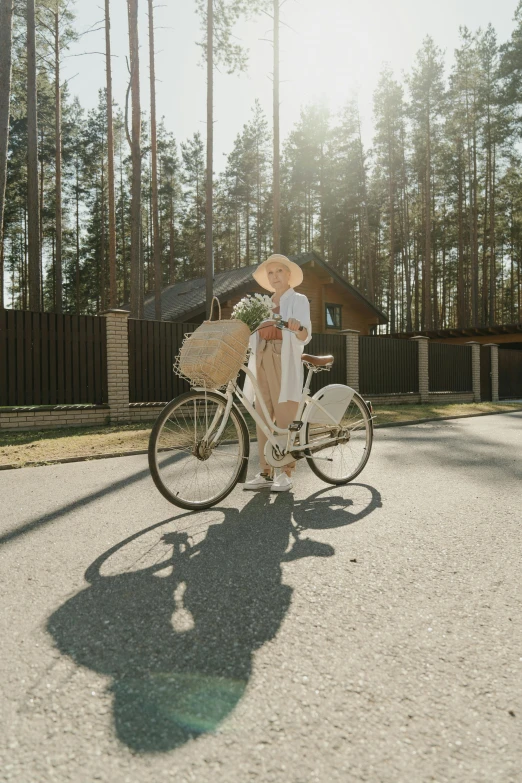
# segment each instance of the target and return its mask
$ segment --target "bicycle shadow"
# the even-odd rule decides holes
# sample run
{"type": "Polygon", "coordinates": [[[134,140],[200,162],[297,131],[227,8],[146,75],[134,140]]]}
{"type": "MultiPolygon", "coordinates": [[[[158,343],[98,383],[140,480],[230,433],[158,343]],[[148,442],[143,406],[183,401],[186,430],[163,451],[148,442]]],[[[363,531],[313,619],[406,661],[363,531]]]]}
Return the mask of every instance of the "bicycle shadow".
{"type": "MultiPolygon", "coordinates": [[[[292,519],[295,508],[291,497],[256,493],[242,510],[215,508],[224,520],[210,526],[199,543],[192,542],[187,531],[168,532],[156,540],[154,533],[171,519],[140,531],[101,555],[85,572],[89,586],[62,605],[48,620],[47,628],[60,652],[71,657],[77,664],[112,678],[114,724],[117,737],[136,753],[161,752],[177,748],[192,738],[215,730],[237,705],[246,690],[251,675],[254,652],[277,634],[291,603],[292,588],[282,582],[282,562],[309,556],[333,556],[334,547],[318,542],[303,541],[292,519]],[[144,548],[138,559],[154,556],[158,561],[137,570],[101,575],[111,558],[120,557],[137,546],[144,548]],[[148,550],[141,542],[152,536],[156,541],[148,550]],[[164,547],[172,548],[164,556],[164,547]],[[293,537],[294,545],[286,552],[293,537]]],[[[376,506],[370,502],[367,514],[376,506]]]]}

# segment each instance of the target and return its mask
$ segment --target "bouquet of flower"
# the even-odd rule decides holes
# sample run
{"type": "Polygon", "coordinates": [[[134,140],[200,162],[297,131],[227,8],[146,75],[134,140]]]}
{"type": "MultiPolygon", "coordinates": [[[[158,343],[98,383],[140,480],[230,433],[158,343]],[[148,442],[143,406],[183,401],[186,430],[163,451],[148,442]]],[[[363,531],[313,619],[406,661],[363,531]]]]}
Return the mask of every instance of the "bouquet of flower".
{"type": "Polygon", "coordinates": [[[273,302],[270,296],[257,293],[253,295],[247,295],[236,304],[232,311],[231,316],[234,319],[240,320],[247,324],[251,332],[255,331],[263,321],[273,318],[273,302]]]}

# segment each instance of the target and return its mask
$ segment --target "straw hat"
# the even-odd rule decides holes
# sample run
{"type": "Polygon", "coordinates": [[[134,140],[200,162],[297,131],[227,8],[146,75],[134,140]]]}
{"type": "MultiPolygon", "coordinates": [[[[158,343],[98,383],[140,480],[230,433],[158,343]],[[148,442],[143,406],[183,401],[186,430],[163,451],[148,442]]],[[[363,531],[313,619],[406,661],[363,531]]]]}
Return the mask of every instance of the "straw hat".
{"type": "Polygon", "coordinates": [[[289,259],[285,256],[280,254],[274,254],[259,265],[253,273],[253,277],[260,286],[267,290],[272,292],[275,290],[269,283],[267,267],[269,264],[276,263],[284,266],[289,269],[290,273],[289,286],[294,288],[302,283],[303,279],[303,273],[299,265],[289,259]]]}

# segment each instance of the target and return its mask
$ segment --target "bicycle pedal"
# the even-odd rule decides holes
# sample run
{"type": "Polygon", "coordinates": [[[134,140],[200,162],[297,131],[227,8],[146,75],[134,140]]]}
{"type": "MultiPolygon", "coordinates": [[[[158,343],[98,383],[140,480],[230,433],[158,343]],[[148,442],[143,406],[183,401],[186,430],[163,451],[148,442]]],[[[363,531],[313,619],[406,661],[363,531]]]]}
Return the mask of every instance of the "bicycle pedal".
{"type": "Polygon", "coordinates": [[[299,432],[303,426],[303,422],[301,421],[293,421],[293,422],[289,424],[288,429],[289,431],[294,432],[299,432]]]}

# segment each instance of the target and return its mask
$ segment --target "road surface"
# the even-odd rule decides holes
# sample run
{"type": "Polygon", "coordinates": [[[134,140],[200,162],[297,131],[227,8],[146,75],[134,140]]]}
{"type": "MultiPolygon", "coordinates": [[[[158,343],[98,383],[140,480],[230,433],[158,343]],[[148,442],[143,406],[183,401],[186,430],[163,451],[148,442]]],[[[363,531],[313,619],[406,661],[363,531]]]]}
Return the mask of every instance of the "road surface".
{"type": "Polygon", "coordinates": [[[522,777],[522,413],[508,414],[377,430],[370,464],[354,484],[338,489],[324,485],[301,463],[294,494],[245,493],[238,489],[221,505],[205,513],[187,514],[168,504],[154,488],[143,456],[1,472],[0,575],[2,589],[0,678],[2,697],[0,780],[27,783],[61,781],[242,783],[391,782],[521,783],[522,777]]]}

